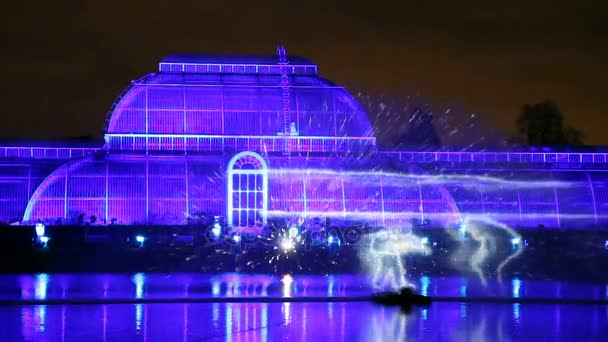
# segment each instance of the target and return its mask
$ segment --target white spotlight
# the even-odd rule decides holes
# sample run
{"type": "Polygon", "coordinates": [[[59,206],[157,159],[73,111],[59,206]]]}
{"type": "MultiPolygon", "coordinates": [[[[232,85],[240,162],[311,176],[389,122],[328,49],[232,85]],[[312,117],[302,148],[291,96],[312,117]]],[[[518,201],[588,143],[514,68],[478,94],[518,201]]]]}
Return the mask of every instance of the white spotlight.
{"type": "Polygon", "coordinates": [[[215,223],[213,226],[212,231],[213,236],[216,238],[218,238],[221,234],[221,227],[219,223],[215,223]]]}
{"type": "Polygon", "coordinates": [[[35,231],[38,238],[39,236],[39,238],[45,235],[45,228],[46,228],[44,224],[42,223],[36,223],[35,227],[35,231]]]}
{"type": "Polygon", "coordinates": [[[294,250],[295,248],[295,244],[293,240],[294,239],[287,238],[283,238],[280,243],[280,246],[282,250],[286,253],[294,250]]]}
{"type": "Polygon", "coordinates": [[[47,247],[48,242],[50,239],[49,237],[45,236],[41,236],[40,238],[39,236],[39,241],[42,247],[45,248],[47,247]]]}

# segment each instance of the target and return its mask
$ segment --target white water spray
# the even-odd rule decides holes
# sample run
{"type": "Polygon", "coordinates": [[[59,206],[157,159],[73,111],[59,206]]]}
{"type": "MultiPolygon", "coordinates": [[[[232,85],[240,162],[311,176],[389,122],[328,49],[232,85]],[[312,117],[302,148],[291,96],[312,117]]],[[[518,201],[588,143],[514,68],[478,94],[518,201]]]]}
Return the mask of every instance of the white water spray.
{"type": "Polygon", "coordinates": [[[409,232],[404,233],[396,230],[383,230],[370,235],[369,244],[363,247],[361,257],[364,265],[366,265],[372,276],[372,287],[379,289],[386,289],[397,290],[404,287],[413,287],[415,286],[407,281],[407,276],[406,267],[403,260],[404,255],[416,254],[431,255],[431,250],[427,245],[428,242],[424,239],[409,232]]]}
{"type": "MultiPolygon", "coordinates": [[[[521,236],[517,232],[507,225],[503,223],[482,215],[471,216],[465,217],[461,225],[461,235],[451,234],[455,239],[462,240],[463,237],[468,236],[480,245],[467,261],[467,263],[471,268],[479,277],[482,283],[486,285],[486,277],[483,268],[488,258],[492,255],[496,248],[496,236],[488,229],[499,229],[505,231],[511,239],[517,239],[521,240],[521,236]]],[[[505,266],[514,259],[518,257],[523,251],[523,244],[517,244],[515,250],[499,263],[496,269],[498,281],[502,281],[502,273],[505,266]]]]}

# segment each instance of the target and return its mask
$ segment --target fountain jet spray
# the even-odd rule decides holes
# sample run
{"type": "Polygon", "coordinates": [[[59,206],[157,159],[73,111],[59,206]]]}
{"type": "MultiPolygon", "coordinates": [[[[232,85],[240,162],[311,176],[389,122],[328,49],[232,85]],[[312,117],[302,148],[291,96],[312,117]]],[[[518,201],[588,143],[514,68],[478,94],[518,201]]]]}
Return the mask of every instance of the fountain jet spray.
{"type": "Polygon", "coordinates": [[[431,251],[425,239],[409,232],[403,232],[396,230],[384,230],[370,234],[369,244],[363,247],[360,254],[364,265],[366,265],[372,276],[372,287],[379,289],[384,289],[389,288],[393,290],[397,290],[404,287],[414,287],[414,285],[408,282],[406,278],[407,274],[403,258],[405,255],[416,254],[431,255],[431,251]]]}

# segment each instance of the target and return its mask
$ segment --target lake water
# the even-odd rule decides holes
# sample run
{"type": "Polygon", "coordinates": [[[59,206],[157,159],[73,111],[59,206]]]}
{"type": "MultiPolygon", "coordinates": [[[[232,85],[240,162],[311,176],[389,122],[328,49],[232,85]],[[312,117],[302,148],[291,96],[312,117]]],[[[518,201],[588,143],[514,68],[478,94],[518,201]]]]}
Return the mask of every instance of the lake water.
{"type": "Polygon", "coordinates": [[[608,286],[604,284],[575,283],[510,279],[501,283],[492,281],[485,285],[476,280],[463,278],[412,278],[419,291],[435,297],[436,301],[429,307],[414,307],[408,313],[398,308],[375,305],[363,298],[373,292],[367,278],[358,275],[304,276],[283,277],[279,276],[224,274],[211,275],[197,274],[140,274],[101,274],[79,275],[0,275],[0,341],[34,340],[39,341],[252,341],[296,340],[357,341],[435,340],[448,341],[505,341],[518,340],[581,341],[608,340],[608,286]],[[228,297],[240,300],[268,298],[268,302],[224,302],[228,297]],[[334,298],[345,302],[322,302],[323,298],[334,298]],[[492,297],[512,301],[507,303],[495,302],[492,297]],[[583,305],[577,300],[596,300],[583,305]],[[202,301],[183,303],[184,298],[202,301]],[[533,302],[538,299],[547,300],[541,304],[533,302]]]}

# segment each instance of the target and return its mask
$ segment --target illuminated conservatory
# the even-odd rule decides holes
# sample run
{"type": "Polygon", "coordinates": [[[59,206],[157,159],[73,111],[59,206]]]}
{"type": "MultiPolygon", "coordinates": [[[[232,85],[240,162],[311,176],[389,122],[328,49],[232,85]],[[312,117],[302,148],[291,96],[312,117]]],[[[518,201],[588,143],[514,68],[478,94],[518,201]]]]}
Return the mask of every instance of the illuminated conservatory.
{"type": "Polygon", "coordinates": [[[557,227],[596,226],[608,223],[608,155],[602,153],[432,152],[380,151],[376,146],[369,119],[357,100],[346,89],[319,76],[316,65],[304,58],[287,56],[280,47],[277,56],[255,57],[188,55],[168,56],[160,62],[158,71],[133,82],[117,99],[107,119],[104,142],[96,146],[59,146],[25,145],[0,147],[0,222],[30,222],[42,220],[50,224],[69,224],[94,218],[97,224],[141,224],[174,225],[187,224],[204,217],[225,216],[227,224],[237,227],[259,226],[276,217],[294,220],[330,217],[333,222],[362,221],[381,226],[401,226],[406,222],[426,222],[432,225],[457,225],[466,215],[483,215],[514,226],[527,227],[557,227]]]}

